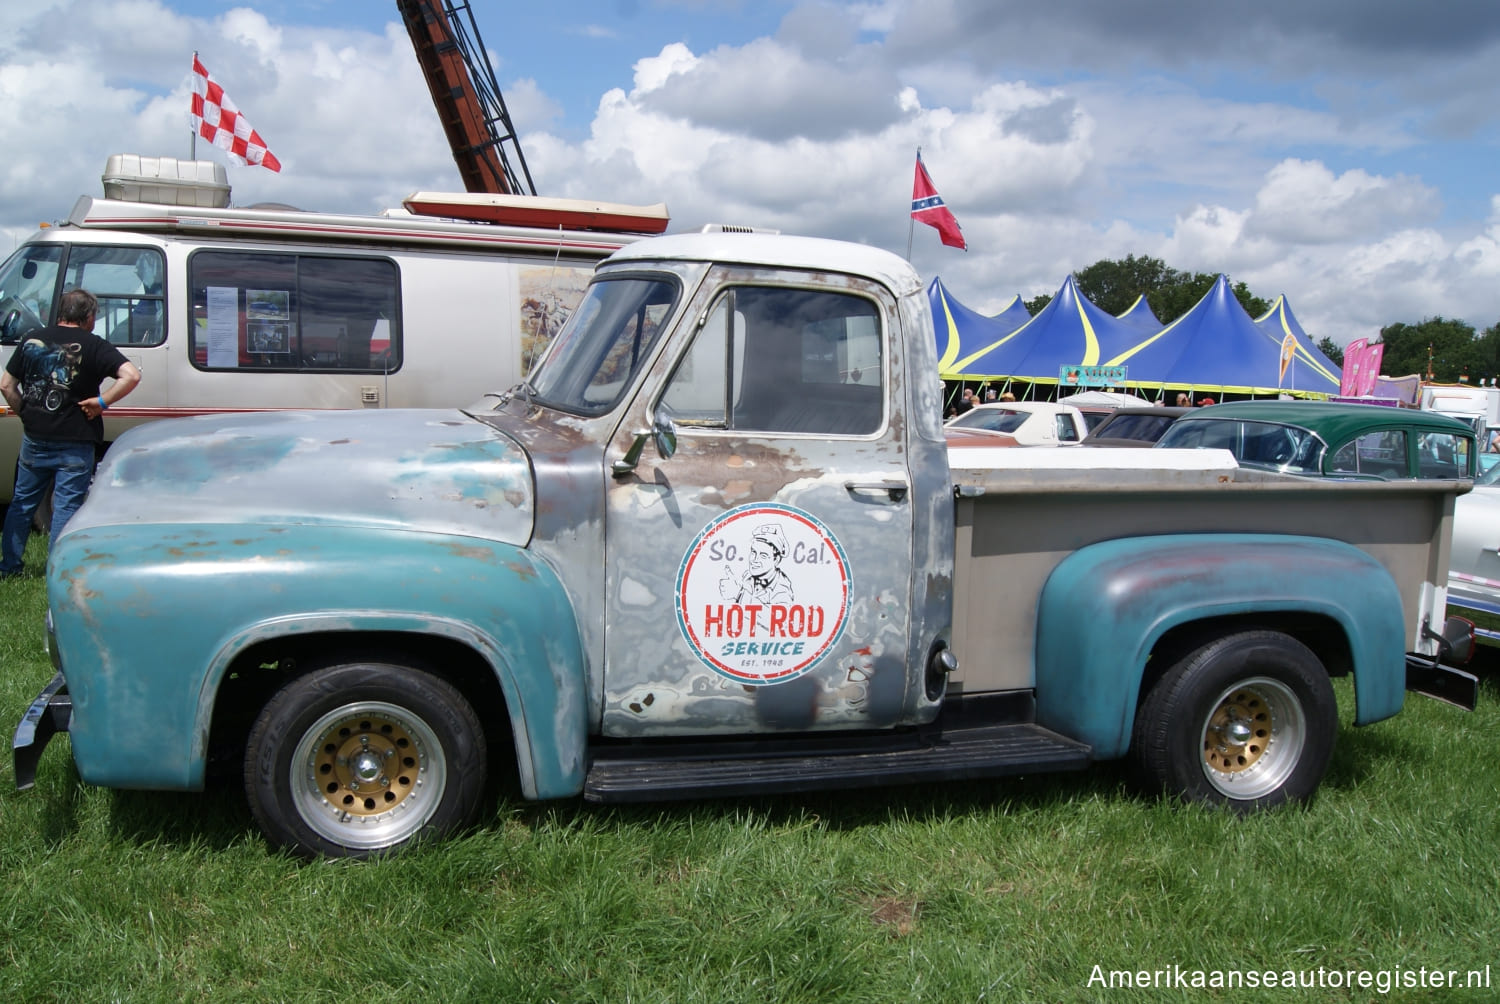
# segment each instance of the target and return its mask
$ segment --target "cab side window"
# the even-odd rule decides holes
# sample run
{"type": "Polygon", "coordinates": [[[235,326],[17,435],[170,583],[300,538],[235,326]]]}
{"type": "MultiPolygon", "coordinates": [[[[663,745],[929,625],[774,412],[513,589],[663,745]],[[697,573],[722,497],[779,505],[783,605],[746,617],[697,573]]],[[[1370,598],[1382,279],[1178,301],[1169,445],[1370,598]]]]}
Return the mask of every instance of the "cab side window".
{"type": "Polygon", "coordinates": [[[274,252],[196,251],[188,262],[192,325],[190,332],[191,357],[195,366],[205,370],[320,371],[387,373],[400,369],[402,347],[398,296],[399,276],[396,265],[387,259],[279,253],[274,252]]]}
{"type": "Polygon", "coordinates": [[[822,290],[748,286],[731,288],[715,303],[687,355],[680,362],[659,405],[666,414],[682,424],[731,430],[814,435],[868,435],[878,432],[883,425],[884,334],[877,305],[863,296],[822,290]]]}

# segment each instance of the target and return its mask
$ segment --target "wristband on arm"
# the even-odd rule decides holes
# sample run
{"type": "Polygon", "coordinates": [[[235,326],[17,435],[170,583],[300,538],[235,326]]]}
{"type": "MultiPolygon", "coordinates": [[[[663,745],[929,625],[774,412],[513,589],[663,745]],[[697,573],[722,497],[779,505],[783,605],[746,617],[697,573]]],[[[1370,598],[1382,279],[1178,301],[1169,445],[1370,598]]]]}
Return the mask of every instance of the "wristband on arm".
{"type": "Polygon", "coordinates": [[[97,398],[100,407],[101,413],[108,410],[109,405],[102,397],[102,395],[97,398]]]}

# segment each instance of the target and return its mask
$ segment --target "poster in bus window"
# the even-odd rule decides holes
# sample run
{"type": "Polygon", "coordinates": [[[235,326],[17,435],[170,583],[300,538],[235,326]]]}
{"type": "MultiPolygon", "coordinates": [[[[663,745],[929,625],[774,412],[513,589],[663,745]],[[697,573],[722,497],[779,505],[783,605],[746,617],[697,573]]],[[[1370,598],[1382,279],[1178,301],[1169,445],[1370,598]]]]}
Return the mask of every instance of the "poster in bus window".
{"type": "Polygon", "coordinates": [[[283,290],[246,289],[246,350],[252,354],[273,355],[289,354],[291,345],[289,317],[289,293],[283,290]]]}

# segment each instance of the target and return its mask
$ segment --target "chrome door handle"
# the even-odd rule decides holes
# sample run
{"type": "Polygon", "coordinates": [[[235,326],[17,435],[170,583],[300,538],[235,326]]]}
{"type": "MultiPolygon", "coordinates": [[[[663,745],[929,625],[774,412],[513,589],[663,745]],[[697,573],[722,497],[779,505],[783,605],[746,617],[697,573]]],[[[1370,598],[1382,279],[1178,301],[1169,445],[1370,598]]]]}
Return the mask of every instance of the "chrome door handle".
{"type": "Polygon", "coordinates": [[[903,482],[895,481],[863,483],[850,481],[845,483],[846,490],[852,495],[868,495],[885,494],[892,502],[900,502],[905,498],[909,490],[909,485],[903,482]]]}

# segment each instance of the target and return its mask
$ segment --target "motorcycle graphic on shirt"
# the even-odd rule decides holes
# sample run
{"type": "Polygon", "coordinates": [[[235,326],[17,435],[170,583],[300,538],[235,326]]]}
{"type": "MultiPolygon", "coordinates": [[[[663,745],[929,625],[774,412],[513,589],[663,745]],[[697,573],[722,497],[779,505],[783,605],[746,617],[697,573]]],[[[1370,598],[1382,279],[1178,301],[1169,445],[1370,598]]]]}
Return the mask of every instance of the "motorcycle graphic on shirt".
{"type": "Polygon", "coordinates": [[[22,355],[21,377],[19,381],[22,398],[27,407],[37,407],[54,414],[74,402],[70,384],[77,376],[83,360],[83,347],[81,343],[50,343],[37,339],[28,339],[18,350],[22,355]]]}

